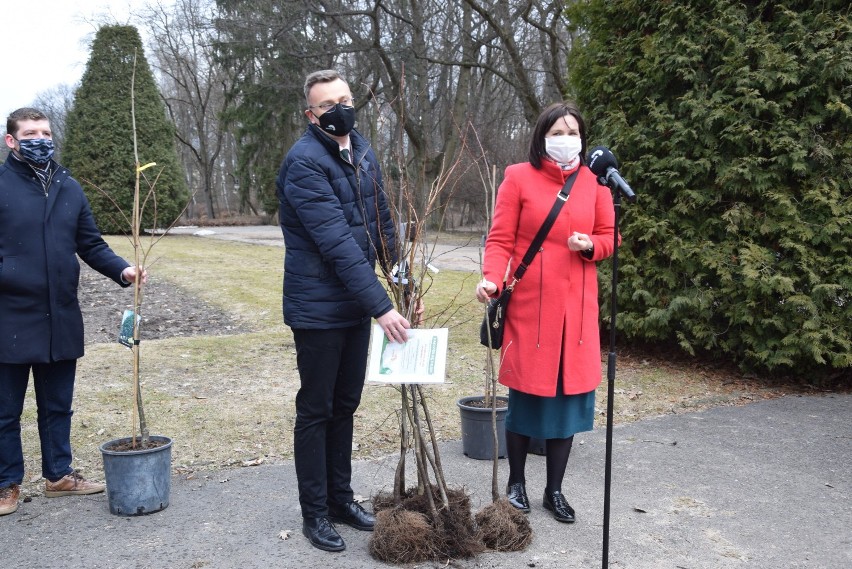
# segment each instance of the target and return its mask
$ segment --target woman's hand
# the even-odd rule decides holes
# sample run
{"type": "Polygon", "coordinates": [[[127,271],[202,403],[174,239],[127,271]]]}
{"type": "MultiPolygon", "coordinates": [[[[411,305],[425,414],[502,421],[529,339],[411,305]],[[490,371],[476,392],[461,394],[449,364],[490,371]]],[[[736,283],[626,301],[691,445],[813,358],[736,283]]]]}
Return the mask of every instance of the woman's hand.
{"type": "Polygon", "coordinates": [[[578,232],[574,232],[567,242],[570,250],[580,252],[585,251],[593,247],[593,243],[589,236],[578,232]]]}
{"type": "Polygon", "coordinates": [[[496,293],[498,287],[493,283],[484,279],[477,285],[476,292],[476,297],[479,302],[484,303],[488,301],[490,296],[496,293]]]}

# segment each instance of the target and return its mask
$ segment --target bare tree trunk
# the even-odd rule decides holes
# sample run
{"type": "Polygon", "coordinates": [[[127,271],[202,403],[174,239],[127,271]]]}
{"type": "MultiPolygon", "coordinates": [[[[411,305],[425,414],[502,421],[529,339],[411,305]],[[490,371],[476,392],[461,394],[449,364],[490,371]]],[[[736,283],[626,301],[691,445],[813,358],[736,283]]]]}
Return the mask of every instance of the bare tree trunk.
{"type": "Polygon", "coordinates": [[[170,8],[159,5],[149,8],[147,21],[152,38],[152,49],[160,76],[162,96],[176,129],[175,135],[180,147],[184,149],[181,155],[186,171],[198,173],[196,178],[192,176],[190,188],[200,194],[206,216],[211,219],[218,217],[216,202],[216,171],[220,163],[218,158],[223,148],[227,134],[220,121],[232,83],[226,71],[218,65],[213,47],[215,29],[212,23],[214,17],[213,6],[209,0],[179,0],[170,8]]]}

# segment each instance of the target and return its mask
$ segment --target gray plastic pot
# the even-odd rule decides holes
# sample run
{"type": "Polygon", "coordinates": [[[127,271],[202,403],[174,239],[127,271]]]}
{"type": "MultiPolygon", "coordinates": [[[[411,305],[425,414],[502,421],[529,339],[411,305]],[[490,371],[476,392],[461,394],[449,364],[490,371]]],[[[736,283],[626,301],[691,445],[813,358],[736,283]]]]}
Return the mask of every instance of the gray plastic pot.
{"type": "MultiPolygon", "coordinates": [[[[461,425],[463,448],[463,453],[470,458],[484,460],[492,460],[494,446],[493,441],[492,418],[491,408],[471,406],[470,402],[483,401],[483,396],[471,396],[462,398],[457,403],[461,416],[461,425]]],[[[499,396],[496,411],[496,423],[498,438],[498,458],[506,458],[505,421],[508,401],[507,397],[499,396]]]]}
{"type": "Polygon", "coordinates": [[[141,450],[112,450],[115,446],[129,443],[130,438],[117,439],[103,443],[100,447],[103,459],[109,507],[111,514],[130,516],[144,515],[162,510],[169,505],[171,481],[171,457],[172,439],[162,436],[150,436],[149,440],[164,443],[159,447],[141,450]]]}

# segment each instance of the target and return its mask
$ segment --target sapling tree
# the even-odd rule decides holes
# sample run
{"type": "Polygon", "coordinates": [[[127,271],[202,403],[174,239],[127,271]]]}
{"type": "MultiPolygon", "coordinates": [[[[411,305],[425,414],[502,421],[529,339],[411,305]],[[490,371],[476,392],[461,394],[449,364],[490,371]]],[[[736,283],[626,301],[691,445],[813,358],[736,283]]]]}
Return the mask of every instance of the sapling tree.
{"type": "MultiPolygon", "coordinates": [[[[156,227],[160,227],[161,212],[159,208],[158,193],[158,186],[164,167],[158,167],[157,162],[148,162],[143,165],[140,158],[136,117],[136,92],[135,88],[137,59],[134,54],[130,79],[130,114],[133,161],[135,174],[131,205],[129,211],[120,204],[104,186],[98,185],[87,179],[81,180],[102,195],[116,210],[115,218],[123,220],[129,230],[128,235],[133,251],[134,264],[142,274],[146,269],[150,253],[155,244],[164,237],[180,216],[180,210],[172,219],[164,231],[144,233],[142,220],[148,220],[156,227]],[[145,172],[153,168],[156,174],[152,176],[145,172]]],[[[125,321],[129,321],[132,331],[128,345],[132,352],[132,403],[130,449],[147,448],[151,445],[149,440],[150,434],[146,418],[141,388],[140,359],[142,312],[143,301],[142,278],[136,278],[133,284],[133,308],[125,316],[125,321]]]]}
{"type": "MultiPolygon", "coordinates": [[[[478,528],[471,512],[470,501],[464,491],[450,487],[444,474],[439,448],[424,386],[420,384],[397,385],[400,395],[400,455],[395,474],[392,495],[378,495],[373,501],[377,520],[370,546],[372,555],[386,562],[403,563],[470,557],[484,550],[495,528],[486,522],[478,528]],[[409,454],[413,456],[417,485],[408,489],[406,482],[406,464],[409,454]]],[[[399,262],[393,270],[385,274],[391,295],[400,312],[414,323],[417,317],[416,310],[427,294],[432,278],[429,268],[434,258],[436,243],[428,241],[426,227],[444,225],[430,218],[445,215],[446,210],[440,204],[455,191],[457,182],[469,168],[486,168],[483,147],[469,143],[476,133],[470,126],[460,126],[463,152],[460,158],[443,166],[424,197],[415,200],[413,185],[404,174],[397,179],[398,187],[390,191],[401,232],[396,246],[399,262]]],[[[485,396],[489,402],[495,402],[496,378],[492,366],[487,371],[485,396]]],[[[441,307],[430,306],[430,321],[438,324],[444,315],[441,307]]],[[[513,541],[523,548],[530,542],[528,537],[513,541]]],[[[497,500],[495,465],[492,495],[497,500]]],[[[401,166],[396,171],[406,172],[401,166]]]]}

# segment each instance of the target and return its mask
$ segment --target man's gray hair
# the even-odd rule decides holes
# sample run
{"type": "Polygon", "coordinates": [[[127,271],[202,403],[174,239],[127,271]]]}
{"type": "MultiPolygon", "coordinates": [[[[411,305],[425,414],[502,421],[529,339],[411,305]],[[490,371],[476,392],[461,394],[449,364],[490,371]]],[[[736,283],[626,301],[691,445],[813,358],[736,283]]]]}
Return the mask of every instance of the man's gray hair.
{"type": "Polygon", "coordinates": [[[342,77],[336,70],[330,69],[313,72],[306,77],[304,88],[304,93],[306,101],[310,104],[308,99],[311,88],[318,83],[326,83],[334,81],[339,79],[345,83],[347,82],[342,77]]]}

